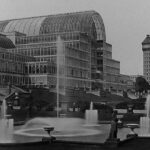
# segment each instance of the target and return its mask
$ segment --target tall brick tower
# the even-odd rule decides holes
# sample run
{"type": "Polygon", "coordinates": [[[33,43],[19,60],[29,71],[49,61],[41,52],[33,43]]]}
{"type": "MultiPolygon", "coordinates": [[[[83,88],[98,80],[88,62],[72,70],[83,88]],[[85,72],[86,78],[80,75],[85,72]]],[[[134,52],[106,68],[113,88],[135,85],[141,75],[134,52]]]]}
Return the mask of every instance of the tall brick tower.
{"type": "Polygon", "coordinates": [[[143,57],[143,73],[146,80],[150,83],[150,35],[147,35],[143,42],[142,43],[143,57]]]}

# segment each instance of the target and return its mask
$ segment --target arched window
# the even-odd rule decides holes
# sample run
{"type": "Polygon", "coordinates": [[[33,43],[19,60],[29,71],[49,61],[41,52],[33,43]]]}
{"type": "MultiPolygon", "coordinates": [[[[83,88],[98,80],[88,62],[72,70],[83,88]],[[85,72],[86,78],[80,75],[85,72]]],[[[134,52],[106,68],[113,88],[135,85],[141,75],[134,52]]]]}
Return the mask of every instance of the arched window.
{"type": "Polygon", "coordinates": [[[48,66],[44,65],[44,73],[47,73],[47,67],[48,66]]]}
{"type": "Polygon", "coordinates": [[[44,71],[43,65],[41,63],[40,68],[40,73],[43,73],[44,71]]]}
{"type": "Polygon", "coordinates": [[[36,65],[36,73],[39,73],[40,69],[39,71],[39,65],[36,65]]]}
{"type": "Polygon", "coordinates": [[[34,75],[35,71],[35,65],[33,65],[32,68],[32,72],[34,75]]]}
{"type": "Polygon", "coordinates": [[[31,68],[31,64],[29,67],[29,72],[30,74],[32,69],[31,68]]]}

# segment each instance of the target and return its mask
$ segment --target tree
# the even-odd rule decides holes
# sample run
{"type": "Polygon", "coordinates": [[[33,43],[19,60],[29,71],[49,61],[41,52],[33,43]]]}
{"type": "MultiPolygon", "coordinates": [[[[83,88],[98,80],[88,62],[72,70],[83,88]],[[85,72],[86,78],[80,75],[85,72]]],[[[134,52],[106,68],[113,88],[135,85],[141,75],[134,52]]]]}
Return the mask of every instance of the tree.
{"type": "Polygon", "coordinates": [[[136,80],[135,84],[135,88],[136,92],[139,92],[139,97],[142,96],[143,92],[147,92],[147,91],[149,88],[150,87],[148,82],[147,82],[145,78],[141,77],[137,77],[136,80]]]}

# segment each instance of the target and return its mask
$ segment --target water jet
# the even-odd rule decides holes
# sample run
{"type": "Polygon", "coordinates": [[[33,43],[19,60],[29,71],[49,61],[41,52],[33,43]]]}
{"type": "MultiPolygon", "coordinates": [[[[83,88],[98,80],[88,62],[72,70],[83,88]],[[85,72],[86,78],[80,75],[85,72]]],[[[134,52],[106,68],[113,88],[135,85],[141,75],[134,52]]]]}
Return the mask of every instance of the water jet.
{"type": "Polygon", "coordinates": [[[10,115],[7,115],[7,106],[5,98],[2,103],[1,109],[1,113],[0,126],[0,143],[8,143],[13,141],[13,128],[14,120],[10,118],[10,115]]]}
{"type": "Polygon", "coordinates": [[[92,100],[90,104],[90,108],[88,111],[87,109],[85,113],[86,125],[88,125],[91,126],[89,125],[93,126],[98,124],[98,111],[94,109],[93,108],[93,103],[92,100]]]}

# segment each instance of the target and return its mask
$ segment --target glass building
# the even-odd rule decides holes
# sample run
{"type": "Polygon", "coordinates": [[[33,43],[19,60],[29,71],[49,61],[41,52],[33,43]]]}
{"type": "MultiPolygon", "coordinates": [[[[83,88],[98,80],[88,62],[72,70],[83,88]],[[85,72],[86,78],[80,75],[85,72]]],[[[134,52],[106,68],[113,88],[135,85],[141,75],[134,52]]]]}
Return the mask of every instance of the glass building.
{"type": "MultiPolygon", "coordinates": [[[[64,89],[72,89],[77,88],[89,90],[94,90],[102,88],[118,88],[119,83],[118,79],[120,72],[120,62],[112,59],[112,46],[106,42],[106,37],[105,28],[102,17],[101,18],[100,14],[94,11],[83,11],[85,12],[80,12],[61,14],[26,18],[2,21],[0,21],[0,27],[1,37],[5,38],[8,46],[2,46],[2,51],[4,51],[5,55],[9,55],[8,60],[4,59],[6,64],[10,61],[17,65],[17,67],[6,73],[15,75],[13,80],[8,76],[7,82],[18,85],[23,85],[28,87],[33,86],[38,86],[47,87],[51,89],[56,89],[57,57],[58,49],[62,49],[64,62],[62,65],[60,72],[61,72],[60,86],[64,89]],[[61,39],[62,43],[60,48],[57,42],[58,37],[62,38],[61,39]],[[16,68],[19,69],[17,72],[13,72],[16,68]],[[11,61],[11,56],[14,59],[11,61]]],[[[7,66],[0,64],[6,69],[16,67],[12,64],[7,66]],[[9,67],[12,65],[13,67],[9,67]]],[[[6,78],[2,75],[2,80],[6,78]]],[[[3,74],[4,69],[1,74],[3,74]]]]}

